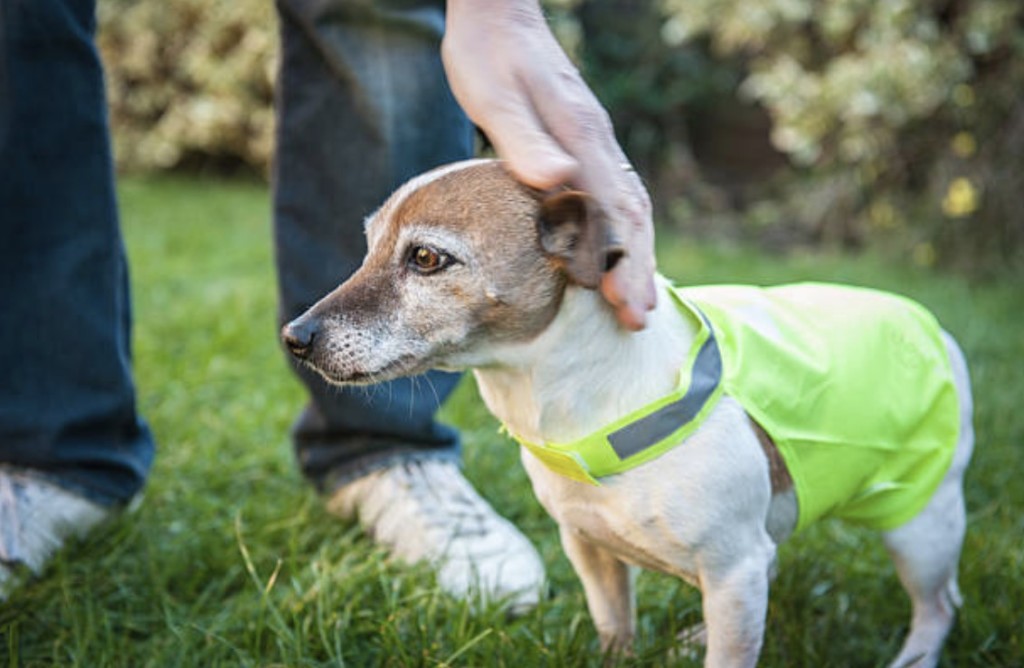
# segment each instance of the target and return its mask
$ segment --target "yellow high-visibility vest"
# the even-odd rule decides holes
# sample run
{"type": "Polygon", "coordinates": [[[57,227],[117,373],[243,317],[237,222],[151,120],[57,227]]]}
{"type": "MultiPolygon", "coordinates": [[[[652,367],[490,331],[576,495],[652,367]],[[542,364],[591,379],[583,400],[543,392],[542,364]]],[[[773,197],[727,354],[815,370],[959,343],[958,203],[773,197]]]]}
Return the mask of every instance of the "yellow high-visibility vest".
{"type": "Polygon", "coordinates": [[[919,304],[898,296],[862,288],[809,283],[778,287],[718,286],[674,289],[671,295],[681,309],[700,327],[675,392],[571,444],[520,442],[551,469],[571,478],[599,485],[598,479],[634,468],[680,444],[702,423],[723,393],[733,396],[774,440],[794,482],[799,508],[798,530],[827,514],[879,529],[891,529],[914,517],[928,501],[952,461],[960,427],[959,406],[947,352],[937,320],[919,304]]]}

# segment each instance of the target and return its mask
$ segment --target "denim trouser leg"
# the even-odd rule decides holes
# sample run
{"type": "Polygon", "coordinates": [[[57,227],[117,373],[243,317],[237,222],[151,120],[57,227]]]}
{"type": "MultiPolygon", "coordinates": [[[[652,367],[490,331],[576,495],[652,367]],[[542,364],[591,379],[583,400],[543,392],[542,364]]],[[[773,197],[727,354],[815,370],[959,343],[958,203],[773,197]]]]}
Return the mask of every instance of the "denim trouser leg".
{"type": "MultiPolygon", "coordinates": [[[[327,0],[278,0],[282,34],[282,61],[278,92],[278,135],[274,182],[275,232],[282,323],[292,319],[346,279],[360,265],[366,251],[363,222],[400,182],[439,164],[472,156],[474,130],[448,90],[438,51],[444,23],[443,2],[327,0]]],[[[310,402],[294,427],[293,435],[302,471],[325,492],[344,481],[400,457],[458,457],[458,434],[435,421],[435,411],[457,382],[457,376],[436,372],[425,378],[399,380],[371,388],[341,389],[329,386],[308,370],[296,369],[309,391],[310,402]]]]}
{"type": "Polygon", "coordinates": [[[152,436],[137,414],[130,364],[130,321],[127,267],[118,224],[101,65],[93,42],[95,0],[34,0],[0,4],[0,189],[0,463],[28,468],[106,504],[127,501],[141,489],[153,459],[152,436]]]}

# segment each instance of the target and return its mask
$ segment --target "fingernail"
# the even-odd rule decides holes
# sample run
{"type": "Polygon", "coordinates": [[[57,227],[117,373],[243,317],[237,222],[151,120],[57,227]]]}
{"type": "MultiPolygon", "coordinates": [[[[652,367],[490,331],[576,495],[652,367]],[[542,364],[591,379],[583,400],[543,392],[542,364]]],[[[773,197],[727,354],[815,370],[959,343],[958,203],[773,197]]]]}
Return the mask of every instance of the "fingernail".
{"type": "Polygon", "coordinates": [[[629,330],[635,332],[639,331],[645,328],[646,322],[645,310],[638,309],[631,305],[627,305],[620,308],[618,312],[619,321],[629,330]]]}
{"type": "Polygon", "coordinates": [[[647,298],[645,304],[645,310],[650,311],[655,309],[657,305],[658,295],[657,289],[654,280],[650,279],[647,283],[647,298]]]}

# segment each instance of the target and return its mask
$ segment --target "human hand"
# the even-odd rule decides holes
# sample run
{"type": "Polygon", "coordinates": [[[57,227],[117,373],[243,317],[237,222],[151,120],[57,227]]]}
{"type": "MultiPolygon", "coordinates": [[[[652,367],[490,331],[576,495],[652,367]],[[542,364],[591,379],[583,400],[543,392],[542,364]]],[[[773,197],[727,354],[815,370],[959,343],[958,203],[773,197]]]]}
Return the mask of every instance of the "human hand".
{"type": "Polygon", "coordinates": [[[443,61],[453,93],[470,118],[485,132],[514,175],[525,184],[545,191],[568,182],[593,196],[607,213],[627,254],[601,281],[601,293],[615,310],[620,324],[635,331],[644,328],[646,313],[655,306],[653,231],[650,197],[617,142],[608,115],[552,35],[536,0],[506,0],[498,3],[479,0],[448,0],[446,32],[442,47],[443,61]]]}

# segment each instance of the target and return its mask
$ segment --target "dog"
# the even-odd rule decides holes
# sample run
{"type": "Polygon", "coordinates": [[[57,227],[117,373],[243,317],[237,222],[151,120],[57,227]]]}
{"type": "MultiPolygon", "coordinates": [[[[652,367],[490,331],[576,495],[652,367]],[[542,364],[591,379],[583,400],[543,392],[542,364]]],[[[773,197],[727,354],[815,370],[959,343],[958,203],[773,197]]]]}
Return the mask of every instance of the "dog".
{"type": "Polygon", "coordinates": [[[540,192],[517,183],[498,160],[473,160],[439,167],[402,185],[367,221],[368,256],[354,275],[282,329],[282,341],[295,357],[334,384],[368,384],[435,369],[473,370],[487,407],[521,443],[521,458],[540,502],[558,524],[563,547],[585,589],[588,606],[605,652],[628,651],[635,631],[634,573],[636,565],[674,575],[700,588],[705,622],[686,636],[704,647],[706,666],[755,666],[760,651],[777,545],[817,516],[835,514],[879,528],[912,604],[912,625],[893,666],[934,666],[961,601],[956,577],[966,522],[961,481],[973,450],[972,403],[967,366],[958,344],[922,308],[900,298],[844,287],[801,285],[774,292],[736,286],[677,290],[659,276],[659,300],[642,332],[626,332],[597,291],[601,276],[623,256],[605,215],[589,196],[575,191],[540,192]],[[906,441],[921,453],[895,465],[878,459],[895,441],[906,441]],[[848,430],[867,447],[825,446],[848,430]],[[861,397],[877,397],[871,409],[860,409],[861,397]]]}

